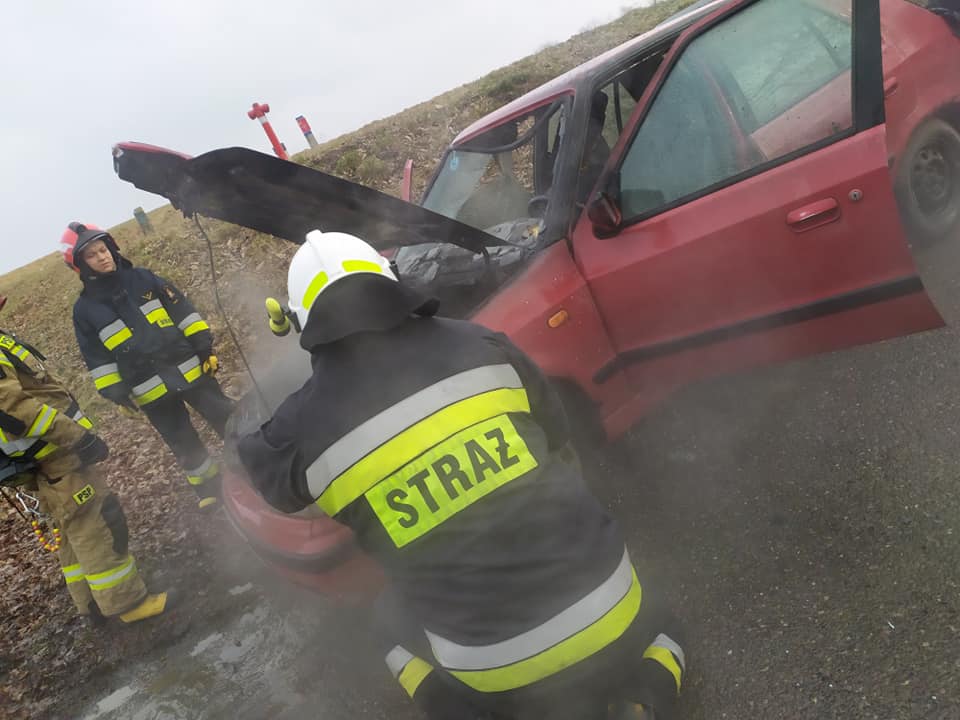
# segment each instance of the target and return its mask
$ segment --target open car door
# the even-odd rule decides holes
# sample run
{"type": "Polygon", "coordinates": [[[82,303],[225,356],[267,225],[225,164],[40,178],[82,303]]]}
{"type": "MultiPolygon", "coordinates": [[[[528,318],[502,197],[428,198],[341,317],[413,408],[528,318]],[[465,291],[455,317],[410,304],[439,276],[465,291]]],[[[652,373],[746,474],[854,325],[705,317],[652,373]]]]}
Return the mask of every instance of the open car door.
{"type": "Polygon", "coordinates": [[[893,195],[885,137],[879,0],[743,0],[729,3],[686,31],[676,42],[645,91],[613,153],[590,206],[575,228],[573,248],[611,335],[617,354],[593,378],[599,383],[624,370],[639,393],[659,394],[699,378],[939,327],[944,323],[926,295],[910,254],[893,195]]]}

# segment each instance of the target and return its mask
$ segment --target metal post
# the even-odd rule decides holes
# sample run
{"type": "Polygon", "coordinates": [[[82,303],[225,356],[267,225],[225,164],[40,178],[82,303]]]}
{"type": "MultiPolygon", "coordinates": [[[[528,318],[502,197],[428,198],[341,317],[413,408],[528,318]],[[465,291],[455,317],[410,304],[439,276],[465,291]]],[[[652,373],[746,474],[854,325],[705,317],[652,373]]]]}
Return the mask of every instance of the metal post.
{"type": "Polygon", "coordinates": [[[295,118],[308,143],[311,148],[316,148],[319,144],[314,135],[308,122],[304,116],[300,115],[295,118]]]}

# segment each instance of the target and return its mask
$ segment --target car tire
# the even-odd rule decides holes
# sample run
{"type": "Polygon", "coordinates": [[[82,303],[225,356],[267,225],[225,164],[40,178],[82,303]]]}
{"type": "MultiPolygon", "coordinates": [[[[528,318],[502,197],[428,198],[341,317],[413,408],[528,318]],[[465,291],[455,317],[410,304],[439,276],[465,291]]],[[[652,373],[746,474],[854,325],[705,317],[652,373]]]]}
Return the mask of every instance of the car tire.
{"type": "Polygon", "coordinates": [[[912,135],[902,156],[895,183],[897,199],[913,245],[929,244],[956,234],[960,229],[960,130],[941,118],[928,118],[912,135]]]}

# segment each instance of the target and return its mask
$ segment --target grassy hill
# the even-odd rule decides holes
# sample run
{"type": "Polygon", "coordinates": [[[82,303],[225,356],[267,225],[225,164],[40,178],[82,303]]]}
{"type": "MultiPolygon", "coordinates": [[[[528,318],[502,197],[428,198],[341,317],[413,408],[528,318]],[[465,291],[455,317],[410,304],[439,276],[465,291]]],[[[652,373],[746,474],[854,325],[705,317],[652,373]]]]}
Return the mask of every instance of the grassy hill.
{"type": "MultiPolygon", "coordinates": [[[[693,0],[669,0],[652,7],[630,11],[617,21],[589,30],[451,91],[293,157],[295,161],[397,195],[406,158],[415,162],[415,196],[419,194],[444,148],[461,129],[482,116],[561,73],[653,27],[669,15],[690,4],[693,0]]],[[[71,308],[80,286],[78,279],[64,265],[56,253],[0,277],[0,292],[9,298],[0,326],[21,334],[51,357],[54,367],[94,415],[114,412],[94,391],[78,353],[72,331],[71,308]]],[[[226,335],[222,319],[215,310],[207,250],[195,225],[168,205],[149,213],[156,233],[144,238],[133,219],[111,230],[126,257],[165,276],[185,291],[209,320],[217,336],[228,385],[238,394],[246,384],[237,355],[226,335]]],[[[254,348],[271,340],[264,323],[263,298],[269,294],[284,296],[285,268],[295,248],[292,244],[221,222],[208,220],[203,223],[213,241],[220,287],[229,315],[245,344],[254,348]]],[[[52,247],[59,238],[49,238],[52,247]]]]}

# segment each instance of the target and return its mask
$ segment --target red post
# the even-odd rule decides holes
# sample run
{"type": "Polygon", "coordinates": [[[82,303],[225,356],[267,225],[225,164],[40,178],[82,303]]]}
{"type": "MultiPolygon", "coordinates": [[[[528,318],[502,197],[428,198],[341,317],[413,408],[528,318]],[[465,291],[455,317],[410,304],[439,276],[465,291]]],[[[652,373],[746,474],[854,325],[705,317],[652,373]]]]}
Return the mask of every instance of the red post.
{"type": "Polygon", "coordinates": [[[295,118],[308,143],[311,148],[315,148],[319,145],[308,122],[304,116],[300,115],[295,118]]]}
{"type": "Polygon", "coordinates": [[[280,158],[285,160],[289,159],[284,146],[280,141],[273,129],[270,123],[266,118],[266,115],[270,110],[269,104],[264,104],[254,103],[247,114],[250,119],[257,119],[261,124],[266,134],[272,145],[275,154],[280,158]]]}

